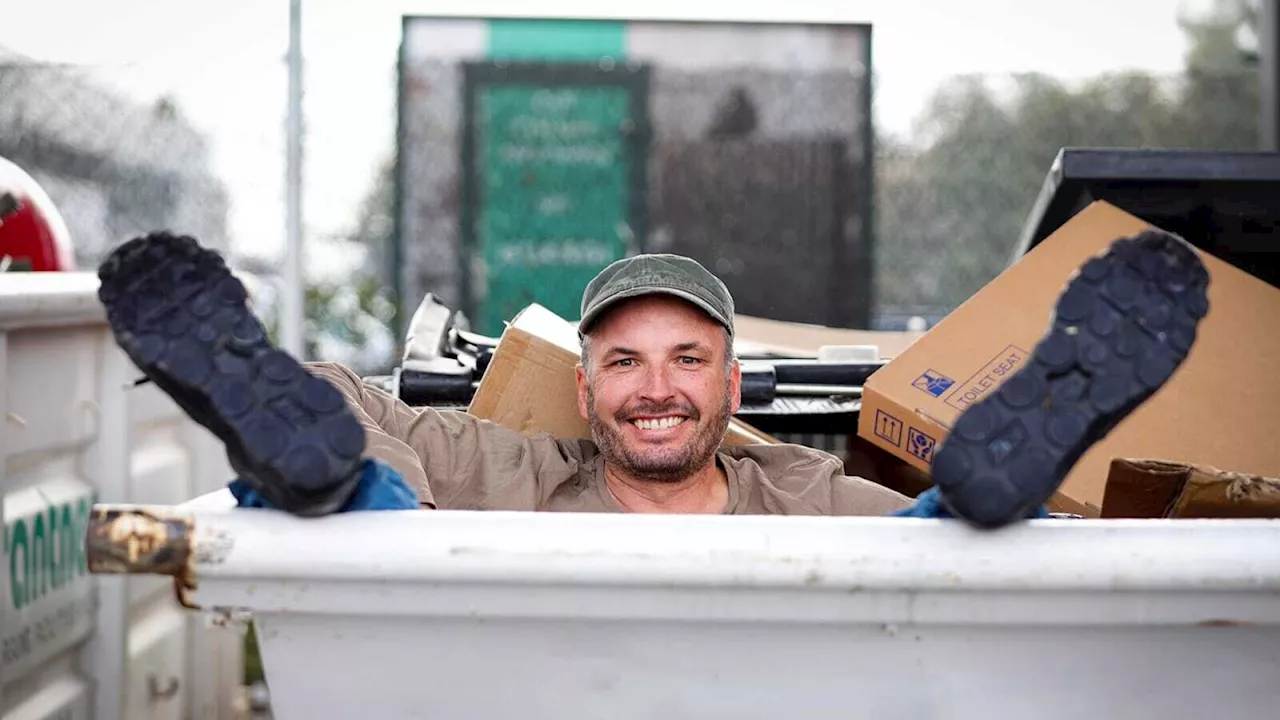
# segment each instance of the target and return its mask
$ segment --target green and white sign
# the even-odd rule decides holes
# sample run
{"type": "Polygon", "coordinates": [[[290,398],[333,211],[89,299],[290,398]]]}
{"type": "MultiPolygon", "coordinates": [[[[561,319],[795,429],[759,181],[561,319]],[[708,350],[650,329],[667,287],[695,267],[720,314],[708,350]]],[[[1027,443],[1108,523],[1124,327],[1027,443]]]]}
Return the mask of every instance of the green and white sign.
{"type": "Polygon", "coordinates": [[[477,245],[486,269],[486,290],[479,319],[482,332],[500,332],[503,323],[531,302],[539,302],[563,317],[576,318],[582,288],[601,268],[624,255],[631,236],[630,201],[631,156],[625,139],[630,126],[630,94],[622,87],[600,86],[563,87],[514,85],[485,87],[479,91],[477,245]]]}
{"type": "Polygon", "coordinates": [[[72,479],[55,479],[11,493],[4,498],[6,583],[4,588],[3,645],[2,667],[6,678],[18,677],[34,666],[80,641],[92,631],[96,606],[95,584],[86,569],[85,533],[94,498],[93,487],[72,479]]]}

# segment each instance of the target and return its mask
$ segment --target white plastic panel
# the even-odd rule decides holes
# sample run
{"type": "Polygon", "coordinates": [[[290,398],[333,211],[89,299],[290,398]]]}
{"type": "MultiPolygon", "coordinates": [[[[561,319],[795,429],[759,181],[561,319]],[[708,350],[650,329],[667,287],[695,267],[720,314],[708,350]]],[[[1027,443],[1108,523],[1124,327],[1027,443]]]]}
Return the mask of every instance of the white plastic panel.
{"type": "Polygon", "coordinates": [[[0,672],[0,720],[177,718],[218,719],[231,717],[241,666],[239,635],[233,630],[206,627],[201,617],[183,611],[175,602],[171,584],[155,578],[94,577],[82,572],[83,526],[91,501],[175,504],[221,486],[232,478],[219,443],[152,386],[126,387],[140,375],[113,343],[96,296],[97,281],[90,273],[5,275],[0,281],[0,485],[5,513],[5,563],[2,586],[4,659],[0,672]]]}
{"type": "Polygon", "coordinates": [[[40,462],[41,458],[21,458],[22,454],[40,451],[82,451],[97,433],[97,376],[101,349],[98,333],[64,329],[31,329],[8,335],[9,362],[4,440],[5,453],[11,468],[18,469],[26,465],[40,462]]]}
{"type": "Polygon", "coordinates": [[[74,661],[80,647],[93,631],[96,599],[93,579],[85,570],[82,536],[93,497],[92,487],[72,478],[54,476],[4,496],[5,516],[4,655],[1,673],[5,681],[5,720],[25,718],[88,718],[88,679],[76,670],[74,661]]]}
{"type": "Polygon", "coordinates": [[[90,720],[93,716],[91,711],[89,687],[84,680],[69,673],[64,673],[46,682],[40,683],[36,692],[26,699],[5,715],[5,720],[90,720]]]}
{"type": "Polygon", "coordinates": [[[173,602],[157,602],[131,624],[128,645],[130,672],[128,684],[126,717],[130,720],[182,720],[186,675],[185,636],[188,617],[173,602]]]}
{"type": "Polygon", "coordinates": [[[0,605],[3,609],[3,655],[0,661],[0,718],[83,717],[90,711],[90,679],[77,661],[95,629],[97,611],[96,581],[85,568],[83,535],[90,509],[98,493],[84,466],[100,424],[96,399],[101,332],[72,326],[55,329],[31,326],[15,332],[0,331],[0,378],[5,382],[1,396],[0,475],[4,515],[4,563],[0,605]]]}

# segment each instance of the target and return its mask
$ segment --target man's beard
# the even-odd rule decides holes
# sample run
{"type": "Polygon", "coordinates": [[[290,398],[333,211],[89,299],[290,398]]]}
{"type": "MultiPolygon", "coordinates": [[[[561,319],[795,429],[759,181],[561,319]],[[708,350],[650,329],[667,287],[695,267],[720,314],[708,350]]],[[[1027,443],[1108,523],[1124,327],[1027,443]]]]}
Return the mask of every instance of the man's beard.
{"type": "Polygon", "coordinates": [[[676,403],[659,406],[653,405],[630,406],[619,411],[613,416],[617,426],[603,422],[597,413],[593,388],[588,387],[588,420],[596,442],[607,461],[637,479],[654,482],[676,483],[684,480],[703,468],[711,459],[721,444],[730,421],[730,395],[727,384],[724,401],[716,413],[698,427],[693,436],[684,446],[673,449],[646,448],[638,452],[627,446],[619,426],[634,414],[659,415],[679,413],[687,416],[685,422],[699,423],[701,415],[693,405],[676,403]]]}

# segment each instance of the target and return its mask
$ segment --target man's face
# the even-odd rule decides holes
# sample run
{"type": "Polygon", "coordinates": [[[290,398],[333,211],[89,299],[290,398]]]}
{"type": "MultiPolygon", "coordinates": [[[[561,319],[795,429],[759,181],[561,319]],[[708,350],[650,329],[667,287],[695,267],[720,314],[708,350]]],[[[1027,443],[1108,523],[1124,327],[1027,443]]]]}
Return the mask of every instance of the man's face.
{"type": "Polygon", "coordinates": [[[633,476],[653,481],[679,482],[707,465],[722,441],[731,415],[740,405],[740,369],[737,363],[726,364],[728,350],[724,328],[694,306],[669,296],[653,295],[628,300],[612,309],[591,328],[589,368],[579,367],[577,377],[580,415],[590,423],[596,441],[607,460],[633,476]]]}

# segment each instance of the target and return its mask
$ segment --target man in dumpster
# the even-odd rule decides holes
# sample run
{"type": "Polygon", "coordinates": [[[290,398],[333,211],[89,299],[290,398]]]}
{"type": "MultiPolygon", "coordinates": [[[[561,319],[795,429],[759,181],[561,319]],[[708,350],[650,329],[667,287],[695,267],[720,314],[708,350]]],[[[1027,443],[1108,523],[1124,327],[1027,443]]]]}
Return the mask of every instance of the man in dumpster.
{"type": "Polygon", "coordinates": [[[1207,309],[1207,273],[1184,240],[1151,230],[1119,241],[1073,276],[1059,301],[1050,329],[1022,370],[989,397],[968,408],[934,456],[933,488],[914,500],[867,480],[844,475],[839,458],[798,445],[721,446],[731,415],[738,409],[741,374],[733,354],[734,302],[724,284],[692,259],[671,255],[640,255],[615,262],[600,272],[584,290],[579,327],[583,353],[577,370],[578,408],[592,429],[592,440],[526,436],[464,413],[407,406],[335,363],[301,363],[272,345],[246,303],[245,290],[218,255],[190,239],[161,232],[132,240],[116,249],[99,268],[100,292],[116,340],[144,374],[225,443],[229,460],[240,477],[230,485],[241,506],[275,508],[305,517],[356,510],[435,509],[742,514],[957,516],[985,529],[1044,514],[1043,506],[1081,454],[1171,377],[1191,346],[1158,333],[1138,332],[1146,313],[1171,307],[1191,333],[1207,309]],[[1091,309],[1115,290],[1138,299],[1123,320],[1136,353],[1116,352],[1108,365],[1090,364],[1081,348],[1111,331],[1091,321],[1091,309]],[[1019,448],[997,448],[999,430],[1019,423],[1028,432],[1019,448]]]}

